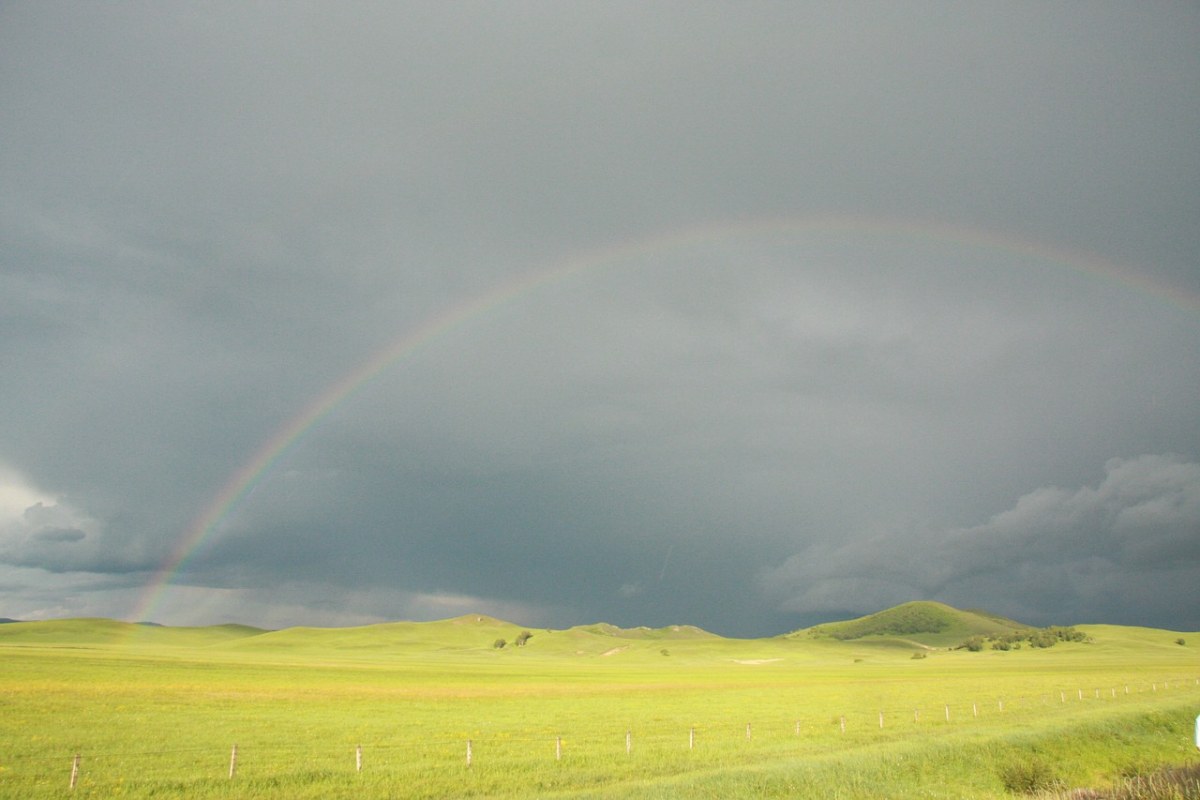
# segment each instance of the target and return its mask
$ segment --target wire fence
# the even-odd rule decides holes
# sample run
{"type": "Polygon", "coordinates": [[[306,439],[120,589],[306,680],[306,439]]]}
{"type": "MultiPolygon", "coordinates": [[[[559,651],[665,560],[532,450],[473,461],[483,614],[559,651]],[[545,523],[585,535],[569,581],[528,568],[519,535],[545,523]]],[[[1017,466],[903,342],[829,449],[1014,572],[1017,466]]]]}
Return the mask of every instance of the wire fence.
{"type": "Polygon", "coordinates": [[[518,772],[539,764],[576,765],[639,759],[687,758],[691,767],[732,760],[743,763],[774,758],[784,753],[826,753],[909,737],[915,732],[930,734],[963,730],[966,726],[1044,717],[1065,710],[1076,711],[1099,704],[1136,704],[1158,694],[1200,693],[1200,677],[1175,677],[1147,683],[1061,687],[1037,694],[986,697],[920,706],[859,707],[842,713],[789,713],[787,709],[760,710],[755,719],[735,722],[726,719],[682,726],[659,719],[612,727],[589,724],[587,729],[554,730],[542,724],[534,728],[477,731],[467,736],[412,734],[356,744],[336,743],[314,750],[312,743],[230,743],[224,753],[209,747],[190,746],[13,753],[0,756],[0,790],[33,778],[44,781],[59,773],[62,784],[73,791],[86,774],[96,783],[105,781],[235,779],[249,775],[287,775],[303,771],[327,776],[371,772],[397,773],[415,770],[477,769],[484,764],[518,772]]]}

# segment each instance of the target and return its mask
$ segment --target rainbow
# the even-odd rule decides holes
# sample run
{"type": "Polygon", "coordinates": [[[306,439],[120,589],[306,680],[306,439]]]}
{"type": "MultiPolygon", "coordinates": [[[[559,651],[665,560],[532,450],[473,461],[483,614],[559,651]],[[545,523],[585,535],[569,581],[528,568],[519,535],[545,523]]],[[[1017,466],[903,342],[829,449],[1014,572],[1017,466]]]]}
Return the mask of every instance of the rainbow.
{"type": "Polygon", "coordinates": [[[177,541],[158,569],[152,573],[128,619],[148,621],[168,588],[189,559],[237,508],[272,469],[320,421],[390,367],[449,332],[471,323],[513,300],[585,272],[674,249],[746,236],[815,233],[855,234],[955,244],[1041,261],[1080,273],[1127,286],[1190,311],[1200,311],[1200,298],[1091,254],[1001,234],[989,230],[928,221],[857,216],[824,215],[807,217],[734,220],[677,229],[580,253],[549,266],[530,271],[515,280],[453,306],[432,317],[379,350],[320,393],[265,440],[244,464],[234,471],[177,541]]]}

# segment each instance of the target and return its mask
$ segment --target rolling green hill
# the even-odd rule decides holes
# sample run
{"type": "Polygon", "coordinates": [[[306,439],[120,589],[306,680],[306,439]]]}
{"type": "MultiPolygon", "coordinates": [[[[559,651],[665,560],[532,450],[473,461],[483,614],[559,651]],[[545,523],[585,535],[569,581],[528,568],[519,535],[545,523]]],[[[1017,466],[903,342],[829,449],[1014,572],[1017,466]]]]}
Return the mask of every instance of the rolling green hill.
{"type": "MultiPolygon", "coordinates": [[[[531,628],[478,613],[429,622],[402,621],[341,628],[294,627],[273,631],[233,624],[202,627],[176,627],[138,624],[99,618],[84,618],[10,623],[0,626],[0,646],[108,647],[113,646],[200,648],[257,657],[293,654],[310,657],[376,660],[398,657],[449,657],[460,655],[488,658],[536,657],[540,658],[620,657],[616,660],[677,656],[695,661],[769,662],[844,656],[862,657],[894,651],[922,651],[956,647],[973,637],[995,638],[1033,629],[1016,621],[981,611],[959,610],[945,604],[921,601],[907,603],[856,619],[826,623],[776,637],[750,640],[726,638],[691,625],[624,628],[602,622],[558,630],[531,628]]],[[[1152,642],[1158,647],[1177,648],[1177,633],[1114,626],[1083,626],[1094,638],[1130,642],[1132,647],[1152,642]]]]}
{"type": "Polygon", "coordinates": [[[941,603],[926,601],[914,601],[856,619],[822,624],[789,634],[790,638],[831,638],[842,641],[891,639],[930,647],[956,646],[972,636],[997,636],[1022,630],[1030,627],[1005,618],[978,611],[963,611],[941,603]]]}

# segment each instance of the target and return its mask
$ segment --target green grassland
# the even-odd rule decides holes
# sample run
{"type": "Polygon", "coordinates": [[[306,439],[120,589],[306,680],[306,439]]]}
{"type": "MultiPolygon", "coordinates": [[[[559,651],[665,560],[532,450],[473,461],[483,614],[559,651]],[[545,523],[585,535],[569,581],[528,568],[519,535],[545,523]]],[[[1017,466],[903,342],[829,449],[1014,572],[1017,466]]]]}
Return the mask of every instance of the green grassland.
{"type": "Polygon", "coordinates": [[[1106,785],[1168,765],[1200,762],[1191,734],[1200,705],[1200,634],[1111,626],[1078,626],[1090,640],[1003,651],[953,649],[968,635],[1003,636],[1021,627],[1013,621],[933,604],[909,604],[871,617],[769,639],[729,640],[688,626],[626,629],[600,624],[555,631],[531,629],[476,614],[427,624],[401,622],[355,628],[266,631],[242,626],[171,628],[95,619],[0,624],[0,798],[156,798],[715,797],[1011,797],[1025,790],[1106,785]],[[81,754],[77,787],[69,789],[73,756],[81,754]],[[236,775],[228,776],[233,745],[237,745],[236,775]],[[522,647],[513,644],[524,630],[532,634],[522,647]]]}

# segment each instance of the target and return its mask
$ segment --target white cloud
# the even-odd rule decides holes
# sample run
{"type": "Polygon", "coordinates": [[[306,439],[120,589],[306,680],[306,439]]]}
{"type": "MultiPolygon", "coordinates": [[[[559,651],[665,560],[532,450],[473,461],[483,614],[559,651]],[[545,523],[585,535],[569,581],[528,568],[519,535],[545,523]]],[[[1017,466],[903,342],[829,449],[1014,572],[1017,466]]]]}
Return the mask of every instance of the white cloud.
{"type": "Polygon", "coordinates": [[[53,572],[74,571],[89,571],[89,565],[109,559],[101,550],[102,525],[85,512],[72,506],[69,502],[36,488],[15,469],[0,465],[0,561],[11,565],[40,568],[53,572]]]}
{"type": "Polygon", "coordinates": [[[53,504],[53,500],[50,496],[31,487],[25,479],[17,472],[8,466],[0,464],[0,524],[21,516],[27,509],[38,504],[53,504]]]}

